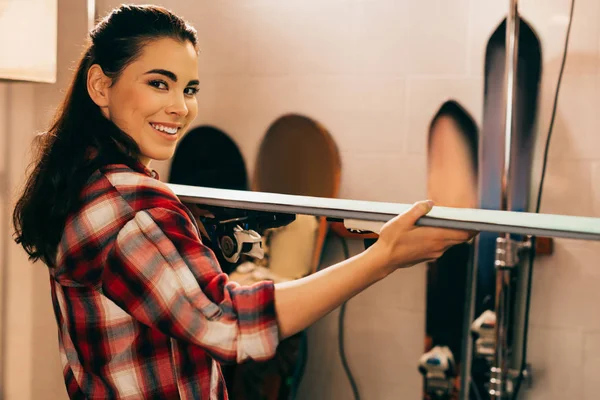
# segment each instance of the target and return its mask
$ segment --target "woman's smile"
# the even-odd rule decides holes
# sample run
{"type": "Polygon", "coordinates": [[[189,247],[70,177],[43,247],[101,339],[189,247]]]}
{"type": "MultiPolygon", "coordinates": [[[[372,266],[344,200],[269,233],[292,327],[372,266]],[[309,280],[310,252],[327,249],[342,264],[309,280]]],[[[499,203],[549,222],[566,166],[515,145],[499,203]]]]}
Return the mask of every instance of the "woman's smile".
{"type": "Polygon", "coordinates": [[[179,137],[178,133],[181,129],[181,124],[163,123],[158,123],[150,122],[149,125],[154,131],[162,136],[168,140],[173,141],[177,141],[179,137]]]}

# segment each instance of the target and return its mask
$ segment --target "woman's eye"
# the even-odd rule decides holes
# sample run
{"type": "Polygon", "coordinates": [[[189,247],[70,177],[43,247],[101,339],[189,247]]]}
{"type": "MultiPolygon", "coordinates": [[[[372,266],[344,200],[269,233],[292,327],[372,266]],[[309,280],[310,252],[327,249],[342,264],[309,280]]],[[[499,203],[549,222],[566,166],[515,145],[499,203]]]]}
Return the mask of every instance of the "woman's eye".
{"type": "Polygon", "coordinates": [[[199,88],[195,87],[190,87],[185,89],[185,94],[190,96],[194,96],[195,95],[199,92],[199,88]]]}
{"type": "Polygon", "coordinates": [[[154,80],[149,82],[149,85],[162,90],[167,90],[168,88],[168,84],[167,86],[166,82],[158,80],[154,80]]]}

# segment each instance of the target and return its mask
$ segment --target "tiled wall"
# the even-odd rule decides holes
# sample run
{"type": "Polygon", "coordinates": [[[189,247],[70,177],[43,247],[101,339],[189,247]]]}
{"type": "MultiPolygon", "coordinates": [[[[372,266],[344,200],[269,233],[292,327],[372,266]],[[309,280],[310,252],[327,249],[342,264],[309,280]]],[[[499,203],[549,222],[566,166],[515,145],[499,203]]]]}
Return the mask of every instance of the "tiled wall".
{"type": "MultiPolygon", "coordinates": [[[[184,16],[198,28],[202,50],[199,123],[212,124],[233,135],[252,170],[260,138],[275,119],[285,112],[300,112],[324,124],[337,142],[343,162],[341,197],[358,199],[409,202],[425,197],[425,142],[427,125],[441,103],[450,97],[460,101],[481,124],[483,85],[483,58],[486,41],[508,9],[508,0],[292,0],[204,1],[164,0],[159,2],[184,16]]],[[[600,286],[600,275],[594,262],[600,253],[599,244],[557,239],[555,255],[537,261],[534,278],[529,352],[535,375],[535,387],[525,393],[527,399],[595,398],[594,380],[600,371],[600,317],[595,311],[600,298],[594,289],[600,286]]],[[[597,0],[577,0],[568,63],[561,91],[542,207],[543,212],[600,216],[600,136],[595,132],[599,125],[599,36],[600,4],[597,0]]],[[[361,294],[349,303],[346,322],[346,353],[364,399],[419,399],[421,382],[416,366],[424,343],[425,271],[422,266],[400,271],[361,294]]],[[[540,37],[544,62],[539,124],[538,156],[547,132],[567,24],[570,0],[521,0],[521,11],[540,37]]],[[[299,396],[304,399],[350,398],[351,394],[337,355],[337,310],[310,329],[309,362],[299,396]]],[[[60,0],[59,69],[64,76],[77,55],[85,28],[85,7],[77,0],[60,0]]],[[[58,368],[36,368],[29,374],[30,382],[60,380],[55,335],[33,335],[35,362],[41,354],[58,368]]],[[[35,302],[30,308],[32,321],[42,321],[45,330],[53,330],[45,277],[41,273],[29,278],[35,302]]],[[[36,87],[33,106],[39,129],[60,95],[66,81],[63,76],[58,85],[36,87]]],[[[328,243],[324,263],[336,262],[342,256],[337,243],[328,243]]],[[[57,398],[60,385],[52,393],[39,391],[20,398],[57,398]]],[[[101,14],[121,1],[97,0],[101,14]]],[[[168,164],[157,165],[165,178],[168,164]]],[[[360,243],[351,243],[353,252],[360,251],[360,243]]],[[[13,300],[20,301],[23,294],[13,292],[13,300]]]]}

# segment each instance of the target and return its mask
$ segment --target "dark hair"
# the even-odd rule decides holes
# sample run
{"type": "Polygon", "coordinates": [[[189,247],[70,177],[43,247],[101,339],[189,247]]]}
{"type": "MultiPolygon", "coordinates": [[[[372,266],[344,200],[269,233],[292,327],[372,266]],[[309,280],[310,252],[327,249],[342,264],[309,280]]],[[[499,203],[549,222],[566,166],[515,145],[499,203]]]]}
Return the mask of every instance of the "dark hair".
{"type": "Polygon", "coordinates": [[[15,230],[15,241],[23,246],[32,262],[40,259],[50,267],[54,267],[57,248],[68,216],[80,207],[83,188],[93,172],[103,165],[117,163],[125,164],[133,167],[138,163],[139,149],[135,141],[104,116],[98,106],[92,101],[87,90],[87,73],[92,65],[98,64],[114,84],[124,69],[139,57],[144,46],[157,39],[168,38],[191,42],[197,50],[197,35],[195,29],[165,8],[147,5],[123,5],[111,11],[90,33],[89,43],[79,62],[70,86],[47,131],[36,139],[36,158],[30,167],[31,171],[13,214],[13,223],[15,230]]]}

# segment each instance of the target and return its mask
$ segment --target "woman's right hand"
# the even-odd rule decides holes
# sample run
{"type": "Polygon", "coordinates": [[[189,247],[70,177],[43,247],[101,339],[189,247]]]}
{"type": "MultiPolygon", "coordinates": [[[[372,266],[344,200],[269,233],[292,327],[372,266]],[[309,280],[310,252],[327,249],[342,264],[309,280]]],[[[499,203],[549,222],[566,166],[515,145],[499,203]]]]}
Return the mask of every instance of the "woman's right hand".
{"type": "Polygon", "coordinates": [[[377,242],[372,246],[374,251],[379,252],[381,257],[388,261],[384,264],[390,273],[399,268],[409,267],[419,263],[433,260],[439,258],[448,249],[453,246],[467,241],[475,236],[478,232],[442,228],[420,227],[415,225],[418,219],[430,212],[434,203],[430,201],[421,201],[414,204],[411,209],[387,222],[381,229],[377,242]]]}

